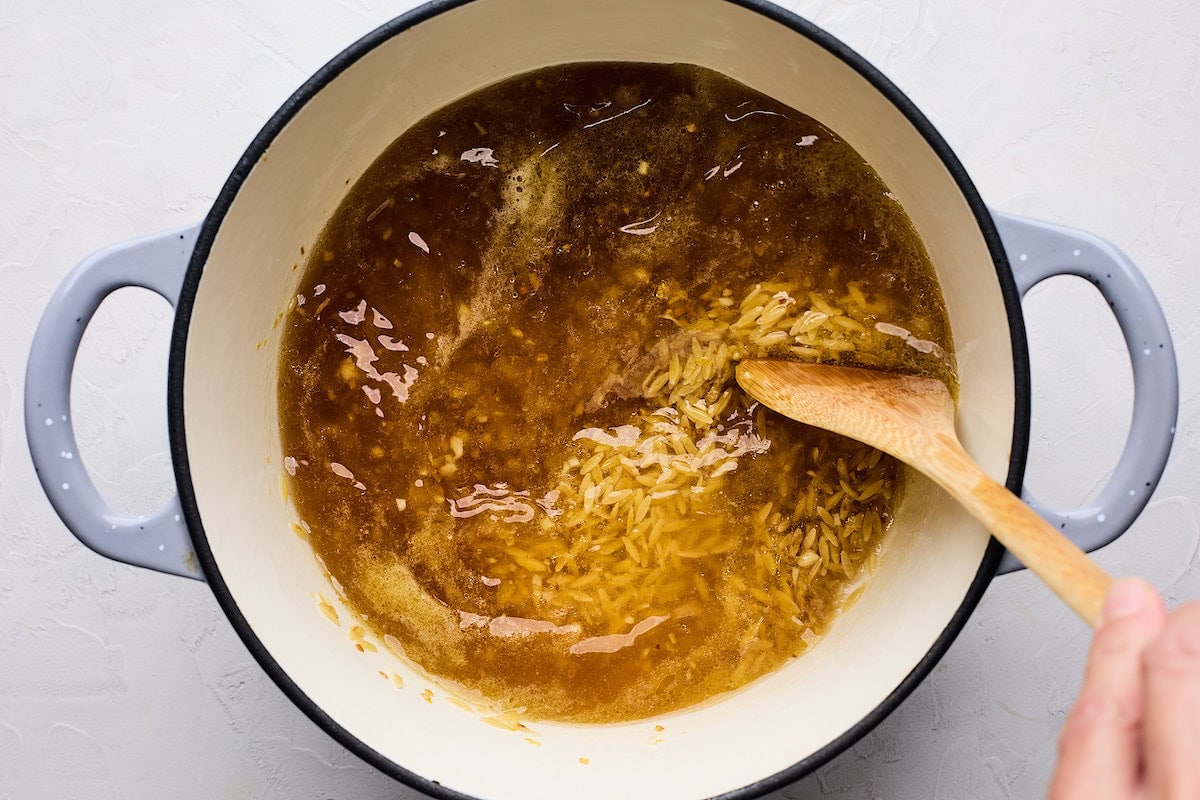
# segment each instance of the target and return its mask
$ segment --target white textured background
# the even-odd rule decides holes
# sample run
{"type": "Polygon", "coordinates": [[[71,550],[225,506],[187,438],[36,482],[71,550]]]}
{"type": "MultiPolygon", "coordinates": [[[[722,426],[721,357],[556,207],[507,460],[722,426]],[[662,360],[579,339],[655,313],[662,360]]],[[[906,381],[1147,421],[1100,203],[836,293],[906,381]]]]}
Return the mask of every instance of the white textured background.
{"type": "MultiPolygon", "coordinates": [[[[356,0],[162,2],[158,0],[3,0],[0,4],[0,798],[280,798],[417,798],[345,752],[297,711],[258,668],[224,620],[205,585],[105,562],[73,541],[40,493],[24,443],[21,400],[26,351],[43,304],[70,267],[96,248],[201,218],[238,155],[277,105],[316,68],[363,33],[415,3],[356,0]]],[[[1173,327],[1183,376],[1180,433],[1164,482],[1136,526],[1097,557],[1114,572],[1145,574],[1175,602],[1200,596],[1196,515],[1200,301],[1200,5],[1190,0],[1010,0],[1004,3],[793,1],[784,3],[845,39],[909,93],[955,148],[988,201],[999,208],[1077,225],[1109,237],[1134,258],[1157,289],[1173,327]]],[[[772,798],[1027,798],[1041,795],[1053,765],[1055,736],[1077,688],[1088,634],[1036,581],[1022,574],[996,580],[968,627],[933,674],[879,729],[815,774],[772,798]]],[[[1120,449],[1132,400],[1123,344],[1099,297],[1083,282],[1055,279],[1026,301],[1036,388],[1030,483],[1048,500],[1071,503],[1097,491],[1120,449]]],[[[86,336],[75,378],[74,411],[83,457],[113,504],[138,513],[152,510],[170,491],[164,404],[169,307],[144,291],[124,290],[106,303],[86,336]]]]}

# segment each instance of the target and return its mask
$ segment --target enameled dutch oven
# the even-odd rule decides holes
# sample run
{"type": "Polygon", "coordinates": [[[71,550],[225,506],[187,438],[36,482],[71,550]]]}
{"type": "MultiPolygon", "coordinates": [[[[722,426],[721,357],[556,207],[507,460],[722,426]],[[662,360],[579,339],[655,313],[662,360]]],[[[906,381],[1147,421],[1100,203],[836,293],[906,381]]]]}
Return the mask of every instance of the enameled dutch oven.
{"type": "Polygon", "coordinates": [[[917,477],[900,504],[884,565],[857,603],[812,652],[729,697],[663,718],[610,726],[533,724],[540,747],[440,698],[422,699],[429,680],[386,653],[360,654],[314,606],[313,592],[333,595],[308,545],[288,531],[292,512],[280,493],[280,445],[275,381],[279,330],[273,323],[297,291],[302,272],[292,269],[349,188],[381,151],[413,122],[462,95],[507,76],[556,63],[596,60],[687,62],[715,69],[816,118],[843,137],[875,168],[911,217],[937,270],[952,324],[961,379],[958,425],[967,450],[991,475],[1020,492],[1028,444],[1030,385],[1020,299],[1029,288],[1051,275],[1073,274],[1095,283],[1117,316],[1131,355],[1136,394],[1129,442],[1110,482],[1094,505],[1070,511],[1038,510],[1090,550],[1120,535],[1143,508],[1164,467],[1174,430],[1178,393],[1174,355],[1165,320],[1147,284],[1116,248],[1088,234],[990,213],[947,144],[905,96],[862,58],[820,29],[763,1],[725,0],[457,0],[428,4],[371,32],[324,67],[287,100],[247,149],[201,225],[109,249],[80,264],[53,296],[33,342],[26,387],[26,432],[44,490],[69,529],[87,546],[113,559],[207,581],[231,622],[261,665],[295,703],[339,742],[386,773],[433,796],[513,799],[651,797],[661,800],[757,796],[809,772],[874,727],[918,684],[949,647],[994,574],[1016,566],[959,507],[917,477]],[[104,296],[127,284],[150,288],[176,305],[169,373],[169,425],[179,500],[143,520],[120,517],[105,507],[77,457],[69,412],[70,374],[82,332],[104,296]],[[403,690],[378,677],[380,668],[402,674],[403,690]]]}

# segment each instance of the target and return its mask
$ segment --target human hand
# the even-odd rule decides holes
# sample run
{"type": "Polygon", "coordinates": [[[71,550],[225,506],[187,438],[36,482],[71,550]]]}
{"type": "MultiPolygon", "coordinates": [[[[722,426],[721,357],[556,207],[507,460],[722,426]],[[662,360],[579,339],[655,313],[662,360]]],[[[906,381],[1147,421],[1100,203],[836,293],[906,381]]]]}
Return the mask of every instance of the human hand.
{"type": "Polygon", "coordinates": [[[1117,581],[1106,597],[1102,619],[1091,646],[1083,686],[1059,738],[1059,761],[1049,789],[1052,800],[1194,800],[1200,797],[1200,603],[1189,603],[1168,615],[1161,598],[1149,584],[1134,578],[1117,581]]]}

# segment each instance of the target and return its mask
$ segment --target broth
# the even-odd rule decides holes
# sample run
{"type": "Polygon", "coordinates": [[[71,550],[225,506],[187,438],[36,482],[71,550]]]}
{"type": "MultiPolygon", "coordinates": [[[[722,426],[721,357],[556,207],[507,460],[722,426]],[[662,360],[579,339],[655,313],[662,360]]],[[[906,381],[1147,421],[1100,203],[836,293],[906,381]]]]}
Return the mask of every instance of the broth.
{"type": "Polygon", "coordinates": [[[879,366],[955,381],[950,329],[931,264],[907,217],[874,171],[837,135],[812,119],[711,70],[685,65],[590,63],[551,67],[511,78],[455,101],[405,131],[354,184],[313,246],[283,334],[279,388],[282,438],[291,494],[312,547],[348,604],[374,632],[431,675],[531,718],[607,723],[659,714],[737,688],[807,650],[877,565],[902,475],[896,462],[859,443],[793,423],[751,402],[732,380],[737,359],[761,355],[879,366]]]}

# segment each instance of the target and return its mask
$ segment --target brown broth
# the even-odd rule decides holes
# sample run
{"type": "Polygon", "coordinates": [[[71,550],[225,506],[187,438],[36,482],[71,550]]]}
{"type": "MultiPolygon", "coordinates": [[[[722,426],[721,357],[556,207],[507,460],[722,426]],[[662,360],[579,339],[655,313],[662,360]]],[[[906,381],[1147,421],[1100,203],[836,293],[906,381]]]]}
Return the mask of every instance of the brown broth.
{"type": "Polygon", "coordinates": [[[294,502],[316,554],[362,622],[433,676],[531,717],[609,723],[677,709],[739,687],[803,652],[821,635],[876,562],[899,488],[899,465],[858,443],[792,423],[755,405],[736,388],[731,369],[740,356],[768,355],[893,368],[955,380],[951,336],[938,285],[921,241],[879,177],[848,144],[818,122],[722,75],[694,66],[594,62],[541,69],[482,89],[434,112],[400,136],[355,183],[313,246],[283,337],[279,386],[282,439],[294,502]]]}

